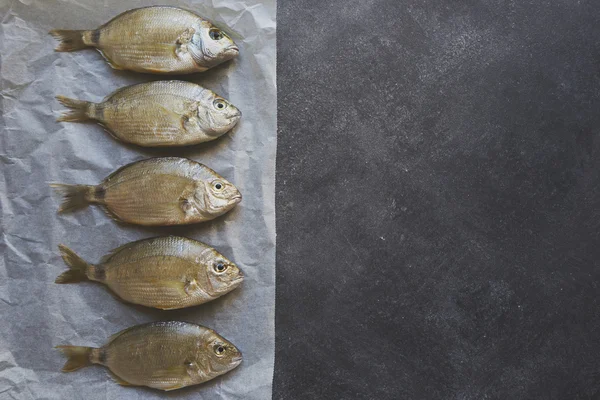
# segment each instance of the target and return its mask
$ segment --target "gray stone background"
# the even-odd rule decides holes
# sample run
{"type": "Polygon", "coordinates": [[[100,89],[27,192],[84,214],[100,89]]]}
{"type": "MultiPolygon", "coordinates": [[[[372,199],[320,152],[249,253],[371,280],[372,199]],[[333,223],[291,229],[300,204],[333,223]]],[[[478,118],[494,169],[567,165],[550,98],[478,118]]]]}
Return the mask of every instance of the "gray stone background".
{"type": "Polygon", "coordinates": [[[279,126],[277,172],[277,282],[275,399],[600,399],[600,318],[598,297],[600,293],[600,2],[588,0],[378,0],[278,0],[278,68],[279,126]]]}

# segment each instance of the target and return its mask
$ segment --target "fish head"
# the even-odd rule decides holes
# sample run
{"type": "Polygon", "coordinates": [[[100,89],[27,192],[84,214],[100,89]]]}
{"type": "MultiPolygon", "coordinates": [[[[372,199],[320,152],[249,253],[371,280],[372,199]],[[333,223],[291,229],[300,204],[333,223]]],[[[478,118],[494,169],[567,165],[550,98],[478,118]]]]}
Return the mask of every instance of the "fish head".
{"type": "Polygon", "coordinates": [[[219,176],[215,176],[203,181],[200,190],[196,197],[202,196],[205,210],[211,215],[217,216],[225,213],[230,210],[241,201],[242,196],[238,189],[231,183],[219,176]]]}
{"type": "Polygon", "coordinates": [[[205,343],[205,349],[201,349],[202,354],[208,354],[208,358],[209,374],[215,376],[223,374],[237,367],[242,361],[242,354],[239,349],[229,341],[213,331],[211,331],[208,339],[205,343]]]}
{"type": "MultiPolygon", "coordinates": [[[[200,262],[202,265],[198,274],[205,275],[210,283],[208,287],[212,289],[210,294],[216,297],[224,294],[238,287],[242,282],[244,278],[243,274],[236,264],[229,260],[214,249],[211,249],[206,256],[205,254],[200,262]]],[[[204,278],[199,276],[200,279],[204,278]]]]}
{"type": "Polygon", "coordinates": [[[224,62],[237,57],[239,53],[239,49],[233,40],[223,31],[207,21],[203,21],[194,31],[189,49],[193,59],[201,67],[206,68],[210,68],[224,62]]]}
{"type": "Polygon", "coordinates": [[[209,135],[217,137],[222,135],[231,130],[239,121],[242,114],[240,110],[228,101],[210,90],[204,90],[198,106],[198,121],[201,121],[202,130],[209,135]]]}

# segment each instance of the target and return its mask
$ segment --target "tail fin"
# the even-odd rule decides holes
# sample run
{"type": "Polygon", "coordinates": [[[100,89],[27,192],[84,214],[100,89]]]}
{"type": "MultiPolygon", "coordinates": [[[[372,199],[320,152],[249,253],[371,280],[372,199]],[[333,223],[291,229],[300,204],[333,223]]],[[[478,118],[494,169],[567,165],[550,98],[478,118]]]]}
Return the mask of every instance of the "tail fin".
{"type": "Polygon", "coordinates": [[[78,100],[59,95],[55,97],[60,103],[71,110],[63,113],[56,121],[75,122],[87,121],[91,119],[89,111],[89,107],[92,103],[91,102],[78,100]]]}
{"type": "Polygon", "coordinates": [[[73,283],[88,280],[87,273],[89,267],[88,263],[65,245],[59,244],[59,250],[64,261],[69,267],[69,269],[56,278],[55,283],[63,284],[64,283],[73,283]]]}
{"type": "Polygon", "coordinates": [[[91,358],[93,347],[71,346],[67,345],[65,346],[56,346],[57,350],[58,349],[68,358],[62,369],[63,372],[71,372],[87,366],[92,364],[91,358]]]}
{"type": "Polygon", "coordinates": [[[56,192],[62,195],[63,201],[58,211],[59,213],[68,212],[87,207],[90,203],[94,192],[94,186],[86,185],[50,184],[50,186],[55,189],[56,192]]]}
{"type": "Polygon", "coordinates": [[[59,41],[59,45],[55,49],[55,51],[60,52],[68,52],[80,50],[85,48],[89,46],[84,42],[84,34],[87,32],[84,30],[52,30],[48,33],[59,41]]]}

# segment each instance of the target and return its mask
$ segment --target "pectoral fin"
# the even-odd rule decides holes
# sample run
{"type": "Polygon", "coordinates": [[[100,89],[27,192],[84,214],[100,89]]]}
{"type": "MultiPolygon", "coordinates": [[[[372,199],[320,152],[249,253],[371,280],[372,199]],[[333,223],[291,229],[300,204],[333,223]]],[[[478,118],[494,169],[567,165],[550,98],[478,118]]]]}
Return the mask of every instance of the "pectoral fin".
{"type": "Polygon", "coordinates": [[[198,130],[198,120],[196,116],[190,115],[182,115],[181,118],[181,125],[184,131],[192,133],[198,130]]]}
{"type": "MultiPolygon", "coordinates": [[[[157,283],[164,287],[169,287],[169,295],[174,296],[178,298],[185,298],[188,294],[193,292],[193,287],[190,280],[190,285],[188,285],[188,281],[180,281],[161,281],[157,283]]],[[[169,310],[181,308],[178,304],[169,302],[171,303],[156,305],[154,307],[164,310],[169,310]]]]}
{"type": "Polygon", "coordinates": [[[198,289],[198,285],[196,280],[194,279],[189,279],[185,281],[184,290],[187,295],[191,295],[192,293],[198,289]]]}
{"type": "Polygon", "coordinates": [[[185,198],[180,198],[180,200],[179,201],[181,210],[187,215],[188,214],[192,211],[193,207],[189,199],[185,198]]]}
{"type": "Polygon", "coordinates": [[[179,204],[181,210],[187,218],[193,215],[197,212],[194,202],[194,191],[195,187],[189,186],[184,190],[179,199],[179,204]]]}

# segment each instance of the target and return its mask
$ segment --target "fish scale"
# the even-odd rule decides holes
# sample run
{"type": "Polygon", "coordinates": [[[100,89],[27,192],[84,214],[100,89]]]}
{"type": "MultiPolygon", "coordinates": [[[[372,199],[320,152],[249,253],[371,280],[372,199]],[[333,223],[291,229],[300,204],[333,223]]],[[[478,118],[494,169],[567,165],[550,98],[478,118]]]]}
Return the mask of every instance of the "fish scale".
{"type": "Polygon", "coordinates": [[[118,23],[108,23],[106,27],[100,29],[99,47],[106,57],[116,64],[129,66],[134,70],[139,69],[143,70],[152,69],[156,71],[169,71],[179,64],[181,69],[188,70],[198,69],[192,58],[182,59],[175,56],[176,43],[181,34],[187,29],[200,24],[199,17],[192,13],[181,12],[182,10],[163,7],[149,9],[140,9],[145,11],[132,12],[122,15],[118,23]],[[142,65],[138,67],[139,61],[145,61],[142,65]],[[143,31],[139,28],[143,27],[143,31]]]}
{"type": "MultiPolygon", "coordinates": [[[[65,246],[60,245],[61,255],[70,269],[57,278],[57,284],[92,280],[103,283],[124,300],[151,307],[171,309],[201,304],[223,295],[236,288],[244,278],[236,265],[207,245],[185,238],[167,237],[146,239],[120,247],[94,265],[86,262],[65,246]]],[[[237,188],[207,167],[189,160],[169,157],[132,163],[116,171],[97,186],[52,184],[65,198],[59,212],[74,210],[92,204],[100,204],[115,220],[143,225],[179,225],[210,220],[231,210],[242,198],[237,188]]],[[[174,7],[157,6],[131,10],[120,15],[95,30],[69,31],[56,29],[50,33],[61,41],[56,51],[73,51],[88,47],[96,47],[113,68],[162,74],[202,72],[238,55],[238,49],[230,38],[209,22],[190,12],[174,7]]],[[[212,330],[198,325],[179,322],[159,322],[132,327],[114,335],[103,347],[58,346],[69,358],[62,371],[69,372],[94,363],[103,365],[110,369],[118,383],[124,385],[141,385],[163,390],[172,390],[204,382],[232,370],[242,361],[241,354],[235,346],[212,330]]],[[[59,121],[78,121],[95,120],[119,140],[143,146],[177,146],[200,143],[217,138],[233,128],[241,116],[239,110],[215,93],[190,83],[172,81],[136,85],[116,91],[99,104],[57,96],[61,103],[71,109],[60,117],[59,121]]]]}
{"type": "Polygon", "coordinates": [[[142,146],[178,146],[196,144],[216,139],[231,130],[240,120],[241,112],[229,102],[211,91],[193,83],[177,81],[143,83],[122,88],[109,95],[100,103],[94,103],[58,96],[59,102],[74,110],[63,114],[58,120],[74,122],[94,120],[104,127],[112,136],[121,141],[142,146]]]}
{"type": "Polygon", "coordinates": [[[189,11],[174,7],[162,6],[153,6],[126,11],[95,30],[77,31],[55,30],[49,32],[62,41],[56,51],[74,51],[89,47],[97,48],[113,68],[150,73],[175,74],[201,72],[237,56],[239,51],[233,40],[205,19],[189,11]],[[218,32],[217,36],[211,36],[210,32],[218,32]]]}
{"type": "Polygon", "coordinates": [[[90,364],[100,364],[110,369],[118,383],[126,385],[146,386],[163,390],[172,390],[191,385],[202,383],[228,372],[238,366],[242,359],[241,352],[230,342],[209,328],[190,323],[174,322],[156,322],[135,326],[113,335],[104,346],[98,348],[71,346],[58,346],[69,358],[63,370],[72,371],[90,364]]]}
{"type": "Polygon", "coordinates": [[[241,201],[241,195],[237,188],[208,167],[189,159],[173,157],[164,157],[144,160],[132,163],[116,171],[97,186],[52,184],[55,189],[64,196],[64,201],[58,212],[63,212],[84,207],[90,204],[101,204],[112,217],[119,221],[149,226],[162,225],[178,225],[202,222],[213,219],[229,211],[241,201]]]}
{"type": "Polygon", "coordinates": [[[161,309],[174,309],[197,305],[213,300],[237,288],[243,280],[243,275],[235,264],[206,244],[190,239],[175,236],[152,238],[130,243],[115,250],[95,265],[87,263],[65,246],[60,247],[64,260],[72,268],[57,279],[58,283],[67,283],[86,279],[98,281],[106,285],[121,299],[133,303],[161,309]],[[227,267],[222,271],[214,270],[218,263],[227,267]]]}

